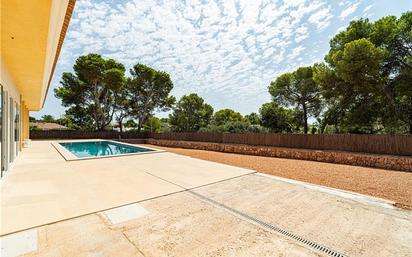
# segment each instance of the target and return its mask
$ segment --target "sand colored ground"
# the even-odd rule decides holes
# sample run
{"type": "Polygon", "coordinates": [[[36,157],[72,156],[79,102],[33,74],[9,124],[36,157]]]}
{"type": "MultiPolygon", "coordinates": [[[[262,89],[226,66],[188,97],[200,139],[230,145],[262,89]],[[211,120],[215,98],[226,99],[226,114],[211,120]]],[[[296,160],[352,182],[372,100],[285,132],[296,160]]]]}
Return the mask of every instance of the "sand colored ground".
{"type": "MultiPolygon", "coordinates": [[[[0,237],[1,253],[17,249],[26,257],[49,256],[223,256],[326,256],[325,252],[296,239],[290,233],[348,256],[411,256],[412,212],[407,210],[363,202],[348,196],[343,197],[334,190],[323,191],[262,174],[236,167],[170,153],[163,153],[102,159],[64,162],[49,142],[33,142],[32,146],[22,153],[13,170],[1,183],[2,229],[25,225],[28,220],[37,227],[30,229],[31,239],[21,240],[21,233],[13,233],[0,237]],[[132,206],[123,204],[128,201],[140,208],[136,216],[131,215],[132,206]],[[287,234],[278,232],[274,227],[289,231],[287,234]],[[35,246],[27,250],[26,245],[35,246]],[[22,213],[28,213],[25,220],[22,213]],[[47,221],[57,221],[46,225],[47,221]]],[[[328,176],[329,172],[344,173],[357,167],[297,161],[209,152],[199,151],[209,157],[215,154],[221,158],[220,162],[239,165],[233,161],[239,158],[250,158],[249,165],[270,164],[278,170],[287,171],[285,163],[289,163],[289,172],[293,174],[293,166],[297,174],[324,171],[323,176],[328,176]]],[[[369,169],[371,179],[380,172],[393,173],[389,171],[369,169]]],[[[166,149],[170,151],[184,151],[177,149],[166,149]]],[[[348,177],[349,181],[359,179],[348,177]]],[[[256,166],[249,166],[256,170],[256,166]]]]}
{"type": "Polygon", "coordinates": [[[190,188],[253,172],[245,169],[192,158],[167,152],[97,159],[74,161],[66,161],[52,145],[50,141],[33,141],[30,146],[21,153],[16,161],[12,171],[3,178],[0,184],[0,235],[6,234],[45,224],[127,204],[181,191],[182,188],[167,182],[163,179],[173,178],[175,183],[185,187],[190,188]]]}
{"type": "Polygon", "coordinates": [[[235,154],[209,151],[152,146],[172,152],[197,158],[231,165],[255,170],[264,173],[311,183],[360,193],[390,200],[395,202],[397,206],[412,210],[412,173],[362,167],[307,161],[277,158],[235,154]]]}
{"type": "Polygon", "coordinates": [[[116,225],[112,225],[102,212],[64,221],[54,224],[44,226],[38,229],[39,239],[38,250],[24,255],[26,257],[52,257],[59,256],[63,257],[82,256],[129,256],[144,257],[171,256],[187,257],[196,256],[202,257],[219,256],[291,256],[296,257],[301,256],[316,257],[327,256],[315,252],[275,233],[267,231],[235,217],[232,215],[194,198],[185,192],[159,198],[142,203],[143,206],[149,213],[143,217],[116,225]]]}
{"type": "Polygon", "coordinates": [[[111,224],[106,212],[100,212],[44,226],[37,229],[38,237],[38,249],[29,253],[25,257],[50,256],[143,256],[147,257],[164,256],[228,256],[329,256],[298,242],[234,214],[191,193],[191,191],[280,227],[300,236],[348,256],[406,256],[411,252],[410,237],[412,230],[412,217],[411,212],[398,209],[389,209],[360,203],[329,194],[308,189],[297,185],[293,185],[257,174],[249,174],[198,188],[193,190],[181,192],[138,203],[146,210],[146,214],[118,224],[111,224]]]}

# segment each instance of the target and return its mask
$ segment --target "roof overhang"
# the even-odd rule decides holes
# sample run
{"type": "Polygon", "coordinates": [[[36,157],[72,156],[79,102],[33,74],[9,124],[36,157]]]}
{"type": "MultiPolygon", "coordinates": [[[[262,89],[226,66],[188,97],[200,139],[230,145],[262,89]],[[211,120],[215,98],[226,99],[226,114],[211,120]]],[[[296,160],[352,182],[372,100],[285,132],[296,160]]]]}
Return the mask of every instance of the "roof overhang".
{"type": "Polygon", "coordinates": [[[36,111],[41,109],[44,103],[54,70],[67,29],[76,0],[1,0],[1,48],[0,52],[3,62],[6,66],[18,89],[24,102],[29,110],[36,111]]]}

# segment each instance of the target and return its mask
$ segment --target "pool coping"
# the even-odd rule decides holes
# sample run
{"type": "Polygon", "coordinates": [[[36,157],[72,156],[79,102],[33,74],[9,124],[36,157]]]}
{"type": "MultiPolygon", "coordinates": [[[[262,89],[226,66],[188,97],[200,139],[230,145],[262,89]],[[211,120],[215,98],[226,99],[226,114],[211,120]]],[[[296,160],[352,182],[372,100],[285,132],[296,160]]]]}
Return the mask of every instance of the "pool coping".
{"type": "Polygon", "coordinates": [[[96,159],[109,158],[129,156],[147,154],[159,153],[166,152],[165,150],[160,150],[158,149],[145,146],[141,146],[134,144],[125,143],[112,140],[100,139],[84,139],[80,140],[63,140],[55,141],[51,142],[51,144],[63,158],[67,161],[72,161],[89,160],[96,159]],[[94,142],[96,141],[104,141],[113,142],[113,143],[126,145],[134,147],[139,147],[152,150],[153,151],[122,154],[114,155],[110,155],[91,157],[78,157],[76,156],[60,144],[60,143],[64,143],[87,142],[94,142]]]}

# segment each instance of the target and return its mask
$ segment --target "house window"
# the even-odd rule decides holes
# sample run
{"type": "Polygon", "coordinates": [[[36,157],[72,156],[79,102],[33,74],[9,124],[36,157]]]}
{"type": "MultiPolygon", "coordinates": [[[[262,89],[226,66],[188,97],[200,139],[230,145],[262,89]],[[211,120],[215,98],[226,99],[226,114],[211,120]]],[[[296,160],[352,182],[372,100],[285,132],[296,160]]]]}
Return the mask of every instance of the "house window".
{"type": "Polygon", "coordinates": [[[0,177],[3,177],[4,166],[3,165],[3,149],[4,145],[3,140],[4,139],[3,134],[3,95],[3,87],[0,83],[0,177]]]}
{"type": "Polygon", "coordinates": [[[15,109],[14,114],[15,114],[14,121],[15,125],[14,129],[15,153],[16,156],[20,149],[20,112],[19,104],[16,101],[14,104],[15,109]]]}

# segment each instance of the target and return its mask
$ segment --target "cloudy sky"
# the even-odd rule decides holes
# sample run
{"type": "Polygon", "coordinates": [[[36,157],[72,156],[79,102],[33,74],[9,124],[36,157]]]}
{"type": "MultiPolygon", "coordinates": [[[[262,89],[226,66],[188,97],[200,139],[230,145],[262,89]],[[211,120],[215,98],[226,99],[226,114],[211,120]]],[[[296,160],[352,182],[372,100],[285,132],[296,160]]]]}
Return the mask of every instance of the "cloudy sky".
{"type": "Polygon", "coordinates": [[[257,111],[262,104],[270,100],[267,88],[271,81],[281,73],[294,70],[298,66],[309,65],[323,60],[324,55],[328,52],[330,38],[348,25],[351,20],[363,17],[375,20],[386,15],[398,15],[412,8],[412,0],[347,0],[343,1],[327,0],[206,0],[194,1],[172,0],[137,0],[97,1],[77,0],[76,6],[43,110],[32,114],[35,118],[48,113],[58,118],[65,112],[59,100],[54,97],[53,89],[59,86],[62,71],[71,71],[75,60],[80,55],[93,52],[120,61],[129,69],[133,64],[142,63],[167,72],[171,75],[174,85],[173,94],[177,97],[194,92],[202,97],[217,110],[224,108],[232,108],[244,114],[257,111]]]}

